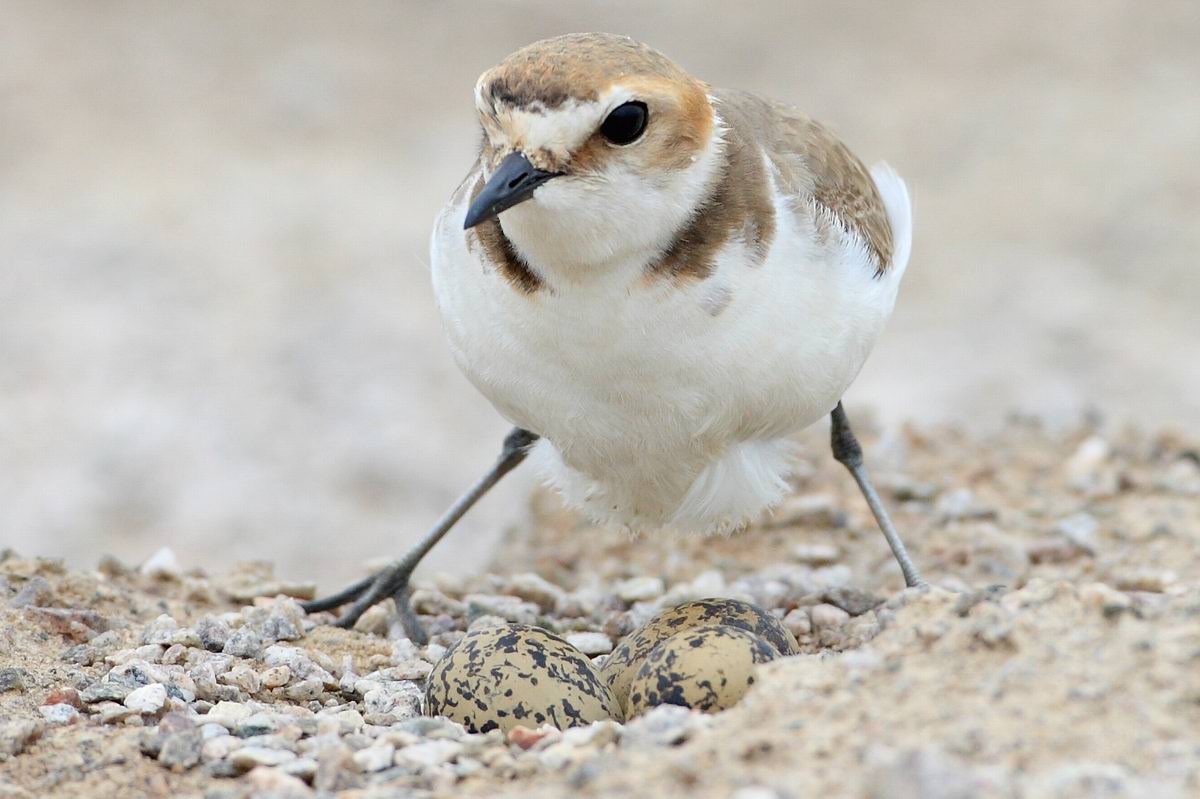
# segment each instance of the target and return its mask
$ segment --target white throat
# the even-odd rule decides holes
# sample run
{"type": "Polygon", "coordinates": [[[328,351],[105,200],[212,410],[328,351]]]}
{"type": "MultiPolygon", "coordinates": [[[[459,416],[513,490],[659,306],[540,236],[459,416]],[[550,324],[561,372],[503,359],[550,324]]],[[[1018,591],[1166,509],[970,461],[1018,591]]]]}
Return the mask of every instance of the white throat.
{"type": "Polygon", "coordinates": [[[598,176],[565,176],[551,180],[536,190],[533,198],[502,213],[500,219],[503,230],[527,264],[549,284],[574,283],[612,277],[617,273],[640,273],[648,263],[662,254],[712,191],[723,157],[722,127],[717,119],[710,140],[687,168],[650,174],[637,173],[625,167],[613,168],[598,176]]]}

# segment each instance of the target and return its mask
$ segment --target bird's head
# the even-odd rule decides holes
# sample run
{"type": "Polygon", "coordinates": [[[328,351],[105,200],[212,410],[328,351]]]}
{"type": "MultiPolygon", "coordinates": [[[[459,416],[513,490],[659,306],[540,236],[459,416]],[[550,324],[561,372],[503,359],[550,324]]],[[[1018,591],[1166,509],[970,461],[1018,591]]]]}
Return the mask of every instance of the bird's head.
{"type": "Polygon", "coordinates": [[[538,42],[521,49],[481,76],[475,90],[476,107],[483,130],[481,159],[484,179],[477,184],[463,223],[467,229],[496,218],[521,255],[537,269],[555,271],[652,257],[664,249],[706,196],[715,173],[720,137],[707,87],[657,51],[626,37],[604,34],[572,34],[538,42]]]}

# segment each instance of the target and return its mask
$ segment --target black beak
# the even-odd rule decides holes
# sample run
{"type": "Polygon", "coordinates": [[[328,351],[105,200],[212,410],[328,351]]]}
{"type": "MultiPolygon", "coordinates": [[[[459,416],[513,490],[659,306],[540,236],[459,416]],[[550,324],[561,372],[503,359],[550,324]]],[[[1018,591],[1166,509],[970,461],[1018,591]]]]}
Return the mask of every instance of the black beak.
{"type": "Polygon", "coordinates": [[[514,152],[506,156],[470,206],[465,217],[464,229],[469,229],[532,197],[535,189],[550,179],[561,174],[539,170],[532,165],[523,153],[514,152]]]}

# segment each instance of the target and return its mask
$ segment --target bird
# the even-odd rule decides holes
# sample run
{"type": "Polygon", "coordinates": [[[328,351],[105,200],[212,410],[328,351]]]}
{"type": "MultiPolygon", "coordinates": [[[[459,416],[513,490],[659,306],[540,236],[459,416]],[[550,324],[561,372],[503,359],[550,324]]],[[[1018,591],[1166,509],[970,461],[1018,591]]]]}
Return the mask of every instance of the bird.
{"type": "Polygon", "coordinates": [[[912,207],[906,184],[886,162],[867,168],[830,129],[791,106],[744,91],[715,88],[644,43],[613,33],[581,33],[544,39],[517,50],[480,76],[473,92],[481,139],[476,161],[435,221],[430,244],[433,292],[454,359],[473,386],[513,425],[496,462],[404,557],[334,596],[305,603],[310,613],[350,605],[335,623],[350,627],[369,606],[392,597],[410,638],[425,638],[409,602],[411,572],[473,503],[527,457],[567,502],[595,522],[640,533],[668,530],[705,535],[734,533],[784,498],[795,453],[794,434],[829,415],[832,452],[856,480],[910,587],[924,583],[871,481],[841,400],[875,346],[893,309],[912,246],[912,207]]]}

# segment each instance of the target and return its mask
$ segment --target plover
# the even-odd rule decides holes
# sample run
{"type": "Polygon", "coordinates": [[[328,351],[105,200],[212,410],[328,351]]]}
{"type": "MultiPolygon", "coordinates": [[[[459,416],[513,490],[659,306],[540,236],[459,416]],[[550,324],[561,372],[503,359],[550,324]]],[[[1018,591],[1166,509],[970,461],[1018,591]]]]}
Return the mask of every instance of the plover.
{"type": "Polygon", "coordinates": [[[528,455],[568,501],[596,521],[645,532],[666,528],[703,534],[733,532],[784,497],[795,433],[830,414],[833,454],[855,478],[911,586],[922,582],[868,477],[841,401],[885,327],[909,258],[913,218],[906,185],[886,163],[867,169],[830,130],[792,107],[745,92],[713,88],[647,45],[614,34],[574,34],[537,42],[516,52],[479,77],[473,97],[483,133],[477,161],[435,222],[431,247],[434,291],[454,357],[469,379],[514,426],[494,467],[451,508],[418,547],[377,575],[306,607],[315,611],[352,603],[337,623],[350,626],[368,606],[393,596],[414,638],[422,635],[408,606],[408,580],[415,566],[473,503],[528,455]]]}

